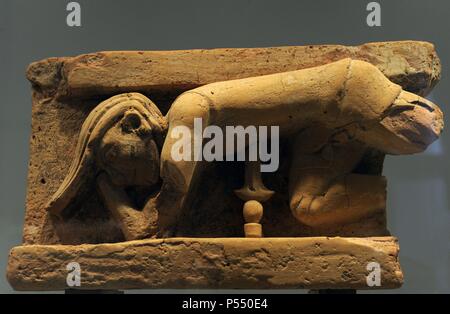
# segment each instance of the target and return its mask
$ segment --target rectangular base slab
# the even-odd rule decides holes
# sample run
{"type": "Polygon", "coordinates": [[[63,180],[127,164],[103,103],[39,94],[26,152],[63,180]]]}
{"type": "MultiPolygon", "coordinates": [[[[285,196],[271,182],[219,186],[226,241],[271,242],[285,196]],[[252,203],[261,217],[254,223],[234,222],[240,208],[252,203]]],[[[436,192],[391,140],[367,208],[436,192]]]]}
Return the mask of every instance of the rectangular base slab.
{"type": "Polygon", "coordinates": [[[110,244],[84,245],[30,245],[14,247],[11,251],[9,257],[7,276],[12,287],[17,290],[63,290],[68,288],[66,281],[69,271],[65,269],[70,262],[77,262],[80,266],[81,285],[76,289],[142,289],[197,288],[224,289],[232,288],[259,289],[299,288],[308,289],[388,289],[401,287],[403,277],[398,260],[398,243],[396,237],[347,238],[309,237],[304,238],[187,238],[151,239],[110,244]],[[370,262],[377,262],[381,268],[381,286],[369,287],[366,279],[370,272],[367,268],[370,262]]]}

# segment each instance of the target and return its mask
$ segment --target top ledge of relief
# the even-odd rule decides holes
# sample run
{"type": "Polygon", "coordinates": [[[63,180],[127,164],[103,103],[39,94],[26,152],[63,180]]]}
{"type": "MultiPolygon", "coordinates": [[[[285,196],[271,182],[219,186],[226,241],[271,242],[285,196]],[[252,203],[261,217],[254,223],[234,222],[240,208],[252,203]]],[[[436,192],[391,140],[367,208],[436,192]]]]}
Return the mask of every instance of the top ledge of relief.
{"type": "Polygon", "coordinates": [[[73,97],[85,98],[134,91],[143,93],[172,91],[177,93],[206,84],[214,82],[295,70],[317,66],[349,57],[369,62],[375,65],[392,81],[400,85],[406,90],[422,95],[429,93],[439,80],[441,73],[441,65],[433,44],[419,41],[394,41],[369,43],[358,46],[326,45],[291,46],[260,48],[227,48],[160,51],[110,51],[85,54],[74,57],[66,57],[50,58],[31,63],[27,70],[27,78],[32,84],[34,91],[46,97],[68,98],[73,97]]]}

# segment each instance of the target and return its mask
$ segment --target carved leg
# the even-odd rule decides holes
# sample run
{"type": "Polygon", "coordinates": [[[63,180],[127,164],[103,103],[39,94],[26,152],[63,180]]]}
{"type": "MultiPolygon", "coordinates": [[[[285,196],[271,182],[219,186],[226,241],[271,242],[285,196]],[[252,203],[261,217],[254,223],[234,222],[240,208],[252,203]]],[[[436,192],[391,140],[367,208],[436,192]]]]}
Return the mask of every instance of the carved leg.
{"type": "MultiPolygon", "coordinates": [[[[349,174],[342,178],[335,181],[323,195],[309,195],[303,192],[298,201],[293,203],[292,211],[295,217],[301,222],[311,226],[322,226],[337,225],[355,222],[385,209],[386,195],[386,181],[384,177],[378,176],[353,174],[349,174]]],[[[294,197],[298,198],[298,194],[294,197]]]]}
{"type": "Polygon", "coordinates": [[[373,175],[354,174],[352,172],[361,160],[366,149],[363,144],[352,139],[347,132],[335,134],[328,139],[322,135],[327,133],[318,129],[298,134],[294,142],[293,156],[290,174],[290,205],[293,215],[302,223],[312,226],[324,226],[350,223],[371,215],[385,208],[386,192],[386,183],[384,177],[373,175]],[[317,142],[319,138],[321,142],[317,142]]]}
{"type": "Polygon", "coordinates": [[[183,212],[184,208],[189,206],[190,197],[196,188],[202,169],[202,163],[199,159],[198,153],[201,149],[203,129],[199,134],[195,133],[195,118],[201,119],[203,127],[207,126],[209,122],[209,108],[208,99],[196,93],[186,93],[179,97],[184,101],[175,101],[168,113],[169,129],[161,154],[161,176],[163,180],[163,185],[161,191],[156,200],[155,204],[158,209],[158,224],[160,237],[166,237],[175,234],[177,223],[183,212]],[[182,135],[186,132],[188,136],[183,137],[185,146],[183,147],[190,147],[191,151],[182,151],[177,146],[182,135]],[[183,155],[186,154],[185,158],[178,160],[173,156],[173,152],[183,155]]]}

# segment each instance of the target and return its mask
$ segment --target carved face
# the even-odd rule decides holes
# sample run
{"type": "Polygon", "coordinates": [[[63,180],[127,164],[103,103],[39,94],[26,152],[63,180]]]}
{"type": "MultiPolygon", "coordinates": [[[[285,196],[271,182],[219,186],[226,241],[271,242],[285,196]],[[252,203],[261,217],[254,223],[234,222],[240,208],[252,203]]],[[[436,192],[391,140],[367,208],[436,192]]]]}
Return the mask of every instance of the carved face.
{"type": "Polygon", "coordinates": [[[119,186],[151,186],[157,183],[159,179],[159,169],[160,159],[157,145],[152,135],[152,130],[151,126],[145,118],[136,110],[130,109],[124,115],[121,120],[116,123],[106,133],[101,141],[97,158],[98,167],[107,172],[113,183],[119,186]]]}
{"type": "Polygon", "coordinates": [[[437,139],[442,131],[443,125],[443,115],[439,107],[427,100],[419,96],[406,91],[402,91],[393,104],[383,115],[382,119],[367,128],[365,132],[360,132],[360,137],[362,141],[384,152],[391,154],[411,154],[424,151],[429,145],[437,139]]]}

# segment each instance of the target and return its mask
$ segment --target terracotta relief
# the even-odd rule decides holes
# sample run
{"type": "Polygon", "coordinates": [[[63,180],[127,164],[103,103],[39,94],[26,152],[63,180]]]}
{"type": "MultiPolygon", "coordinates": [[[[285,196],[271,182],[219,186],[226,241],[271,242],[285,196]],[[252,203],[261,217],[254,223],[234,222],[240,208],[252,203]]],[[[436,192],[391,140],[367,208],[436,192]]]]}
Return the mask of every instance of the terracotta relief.
{"type": "Polygon", "coordinates": [[[323,46],[147,52],[106,52],[66,58],[53,58],[31,64],[27,73],[33,87],[33,125],[26,218],[24,228],[24,245],[11,250],[7,279],[18,290],[67,290],[65,264],[79,262],[84,282],[77,289],[203,288],[257,288],[367,289],[367,263],[374,262],[384,265],[381,289],[400,287],[403,277],[398,260],[398,243],[386,228],[386,209],[386,195],[389,182],[382,174],[384,156],[421,153],[439,137],[443,129],[443,115],[438,106],[424,97],[440,79],[440,63],[431,44],[423,42],[388,42],[367,44],[359,47],[323,46]],[[229,126],[239,126],[244,140],[251,137],[253,127],[260,142],[229,146],[229,126]],[[260,157],[262,147],[270,152],[274,168],[268,171],[267,161],[260,157]],[[205,150],[217,158],[212,161],[201,155],[205,150]],[[232,159],[240,154],[248,159],[232,159]],[[192,136],[182,139],[183,131],[192,136]]]}

